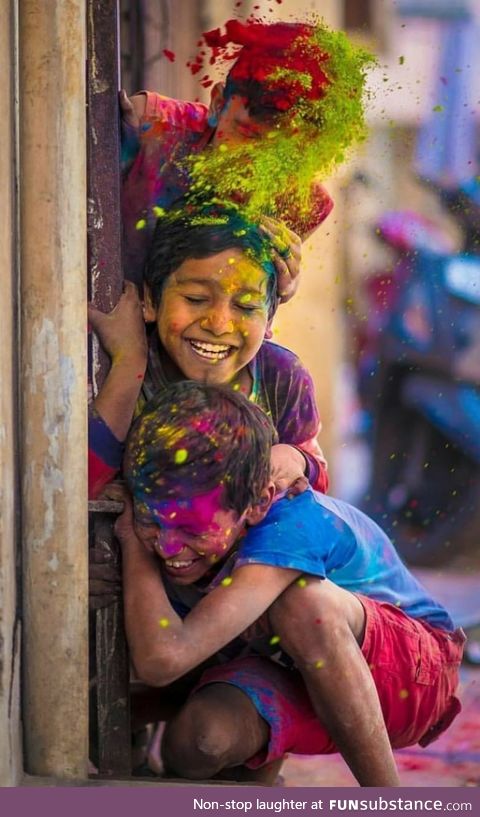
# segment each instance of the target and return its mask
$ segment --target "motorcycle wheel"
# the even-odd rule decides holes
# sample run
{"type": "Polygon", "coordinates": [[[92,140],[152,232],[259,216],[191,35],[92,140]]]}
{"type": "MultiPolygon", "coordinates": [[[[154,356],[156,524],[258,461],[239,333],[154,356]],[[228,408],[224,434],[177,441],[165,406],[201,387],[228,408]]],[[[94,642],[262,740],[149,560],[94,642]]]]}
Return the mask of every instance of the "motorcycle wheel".
{"type": "Polygon", "coordinates": [[[460,555],[477,553],[480,536],[480,483],[478,466],[467,458],[460,449],[445,438],[420,415],[408,409],[390,405],[378,418],[373,454],[371,489],[367,509],[391,538],[399,554],[411,566],[444,566],[460,555]]]}

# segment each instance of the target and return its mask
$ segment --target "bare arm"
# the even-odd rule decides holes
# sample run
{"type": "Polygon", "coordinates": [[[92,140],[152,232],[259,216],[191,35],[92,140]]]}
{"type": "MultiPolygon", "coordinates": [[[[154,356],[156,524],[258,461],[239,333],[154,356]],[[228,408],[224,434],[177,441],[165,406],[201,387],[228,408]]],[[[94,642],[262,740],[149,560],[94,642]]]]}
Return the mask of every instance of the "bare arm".
{"type": "Polygon", "coordinates": [[[135,669],[143,681],[153,686],[165,686],[180,677],[238,636],[264,613],[276,599],[299,575],[298,571],[259,565],[246,565],[235,570],[230,584],[216,588],[197,604],[183,621],[173,610],[164,588],[157,556],[149,552],[137,537],[129,520],[127,511],[124,518],[117,524],[116,533],[122,545],[125,617],[127,636],[135,669]]]}
{"type": "Polygon", "coordinates": [[[119,93],[120,106],[122,113],[122,118],[125,124],[133,128],[138,129],[141,119],[145,113],[147,97],[145,93],[140,92],[135,94],[131,97],[128,97],[126,91],[122,89],[119,93]]]}
{"type": "Polygon", "coordinates": [[[89,320],[103,347],[110,356],[112,363],[109,373],[94,403],[94,408],[103,419],[117,439],[121,442],[126,438],[143,381],[147,360],[147,347],[142,308],[136,288],[132,283],[126,282],[124,292],[115,308],[107,314],[101,312],[93,306],[89,306],[89,320]]]}

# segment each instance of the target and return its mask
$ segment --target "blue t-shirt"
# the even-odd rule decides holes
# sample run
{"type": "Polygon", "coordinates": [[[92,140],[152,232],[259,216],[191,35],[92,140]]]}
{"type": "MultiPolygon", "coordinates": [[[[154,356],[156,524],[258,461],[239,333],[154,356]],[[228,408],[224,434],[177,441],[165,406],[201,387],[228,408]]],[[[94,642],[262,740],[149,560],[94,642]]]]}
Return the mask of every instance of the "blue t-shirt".
{"type": "Polygon", "coordinates": [[[411,617],[424,620],[433,626],[450,631],[454,630],[454,625],[446,610],[431,598],[402,562],[390,540],[377,524],[362,512],[347,503],[309,489],[292,500],[281,499],[274,503],[264,520],[256,526],[250,528],[233,557],[235,567],[253,563],[294,569],[322,578],[326,578],[341,587],[396,606],[411,617]]]}

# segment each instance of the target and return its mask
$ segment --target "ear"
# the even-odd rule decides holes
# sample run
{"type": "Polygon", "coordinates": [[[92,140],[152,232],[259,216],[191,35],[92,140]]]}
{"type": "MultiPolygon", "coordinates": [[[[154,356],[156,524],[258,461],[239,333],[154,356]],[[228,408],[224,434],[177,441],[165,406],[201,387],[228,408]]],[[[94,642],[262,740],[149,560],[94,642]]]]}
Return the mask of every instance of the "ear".
{"type": "Polygon", "coordinates": [[[208,114],[209,119],[217,119],[225,104],[224,93],[225,83],[221,82],[217,82],[212,88],[211,93],[208,114]]]}
{"type": "Polygon", "coordinates": [[[144,299],[143,314],[145,323],[149,323],[156,322],[157,310],[154,305],[151,291],[148,285],[144,282],[144,299]]]}
{"type": "Polygon", "coordinates": [[[275,484],[270,480],[267,486],[262,491],[258,502],[247,510],[245,518],[245,522],[251,525],[255,525],[262,521],[268,512],[275,496],[275,484]]]}
{"type": "Polygon", "coordinates": [[[272,327],[273,319],[272,317],[268,322],[265,331],[264,337],[266,340],[270,340],[273,336],[273,331],[272,327]]]}

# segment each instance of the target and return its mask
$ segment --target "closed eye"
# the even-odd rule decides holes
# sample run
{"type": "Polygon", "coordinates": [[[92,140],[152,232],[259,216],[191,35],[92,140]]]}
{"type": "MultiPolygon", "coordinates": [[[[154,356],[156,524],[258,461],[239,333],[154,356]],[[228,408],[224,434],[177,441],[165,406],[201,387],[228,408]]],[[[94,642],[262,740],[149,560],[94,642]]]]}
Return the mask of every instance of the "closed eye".
{"type": "Polygon", "coordinates": [[[195,304],[202,304],[208,301],[208,298],[205,296],[194,296],[184,295],[185,300],[190,303],[195,304]]]}
{"type": "Polygon", "coordinates": [[[253,313],[257,311],[265,309],[265,304],[261,304],[241,303],[236,303],[235,306],[242,311],[246,313],[253,313]]]}
{"type": "Polygon", "coordinates": [[[204,533],[200,533],[197,531],[188,527],[181,526],[181,527],[177,529],[184,535],[190,537],[198,539],[203,539],[208,535],[204,533]]]}

